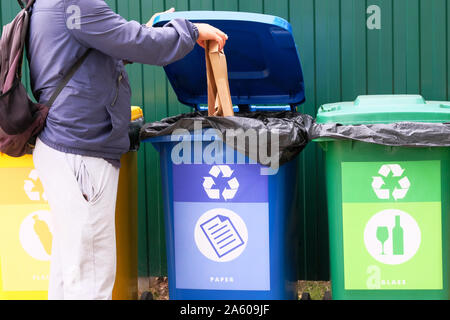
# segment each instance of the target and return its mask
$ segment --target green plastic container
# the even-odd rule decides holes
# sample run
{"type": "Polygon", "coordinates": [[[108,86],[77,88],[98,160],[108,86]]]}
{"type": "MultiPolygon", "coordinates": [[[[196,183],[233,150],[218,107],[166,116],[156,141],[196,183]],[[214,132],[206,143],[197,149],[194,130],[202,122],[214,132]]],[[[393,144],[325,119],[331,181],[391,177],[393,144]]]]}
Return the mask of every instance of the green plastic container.
{"type": "MultiPolygon", "coordinates": [[[[330,271],[333,299],[449,299],[449,221],[448,217],[450,196],[450,147],[394,147],[349,140],[317,139],[325,152],[330,248],[330,271]]],[[[421,96],[359,96],[356,101],[324,105],[318,110],[317,123],[339,123],[348,125],[401,122],[450,122],[449,102],[425,102],[421,96]]]]}

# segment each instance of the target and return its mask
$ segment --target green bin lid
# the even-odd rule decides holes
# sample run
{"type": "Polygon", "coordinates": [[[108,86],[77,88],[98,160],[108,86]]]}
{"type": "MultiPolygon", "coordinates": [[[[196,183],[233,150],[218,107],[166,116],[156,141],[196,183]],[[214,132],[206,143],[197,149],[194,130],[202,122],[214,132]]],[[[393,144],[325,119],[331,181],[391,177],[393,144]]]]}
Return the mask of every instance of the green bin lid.
{"type": "Polygon", "coordinates": [[[345,125],[372,124],[381,123],[412,122],[441,123],[450,122],[450,102],[430,101],[425,101],[423,97],[419,95],[363,95],[358,97],[354,102],[344,102],[328,104],[323,105],[319,108],[316,120],[317,123],[337,123],[345,125]]]}

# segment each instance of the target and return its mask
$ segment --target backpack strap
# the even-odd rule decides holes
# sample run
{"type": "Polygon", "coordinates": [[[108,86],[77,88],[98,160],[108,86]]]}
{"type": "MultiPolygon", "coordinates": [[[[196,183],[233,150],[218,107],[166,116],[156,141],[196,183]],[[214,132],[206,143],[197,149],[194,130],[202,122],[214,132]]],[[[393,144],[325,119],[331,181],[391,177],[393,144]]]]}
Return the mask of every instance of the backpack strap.
{"type": "Polygon", "coordinates": [[[52,106],[56,99],[64,88],[81,66],[91,51],[93,49],[89,48],[75,63],[69,70],[60,83],[49,100],[46,104],[46,106],[50,108],[52,106]]]}
{"type": "MultiPolygon", "coordinates": [[[[93,49],[89,48],[72,66],[62,80],[49,100],[46,105],[50,108],[53,104],[56,99],[64,88],[74,75],[81,66],[91,51],[93,49]]],[[[21,8],[28,12],[35,2],[35,0],[29,0],[26,2],[24,0],[17,0],[21,8]]],[[[23,30],[22,38],[24,42],[28,25],[26,24],[23,30]]],[[[21,66],[19,69],[19,80],[21,77],[21,66]]]]}
{"type": "Polygon", "coordinates": [[[35,0],[28,0],[27,6],[24,8],[27,10],[32,7],[33,3],[34,5],[35,0]]]}
{"type": "Polygon", "coordinates": [[[34,4],[35,0],[28,0],[28,2],[27,3],[23,1],[24,0],[17,0],[18,3],[21,8],[27,10],[34,4]],[[24,4],[26,3],[26,5],[24,4]]]}

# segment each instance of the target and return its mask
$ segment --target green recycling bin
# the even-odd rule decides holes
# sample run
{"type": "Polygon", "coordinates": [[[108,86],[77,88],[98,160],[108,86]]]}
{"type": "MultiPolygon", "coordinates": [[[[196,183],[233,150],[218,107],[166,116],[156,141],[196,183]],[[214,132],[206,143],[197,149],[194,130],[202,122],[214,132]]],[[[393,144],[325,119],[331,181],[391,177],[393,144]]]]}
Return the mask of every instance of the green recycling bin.
{"type": "Polygon", "coordinates": [[[386,95],[382,96],[360,96],[353,102],[327,104],[320,107],[316,121],[322,131],[314,140],[320,144],[324,151],[325,157],[329,228],[330,260],[330,274],[333,299],[396,299],[449,299],[449,222],[448,215],[450,208],[450,147],[442,139],[449,140],[450,102],[427,102],[419,95],[386,95]]]}

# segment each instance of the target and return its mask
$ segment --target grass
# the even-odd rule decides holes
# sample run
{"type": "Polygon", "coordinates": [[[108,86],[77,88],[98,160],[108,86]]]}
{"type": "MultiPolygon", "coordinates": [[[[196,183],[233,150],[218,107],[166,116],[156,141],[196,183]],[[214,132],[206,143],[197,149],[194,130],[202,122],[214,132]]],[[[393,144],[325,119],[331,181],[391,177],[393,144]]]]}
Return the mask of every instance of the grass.
{"type": "Polygon", "coordinates": [[[298,284],[299,300],[302,296],[303,292],[305,292],[309,293],[311,300],[322,300],[326,291],[331,291],[331,285],[329,281],[299,281],[298,284]]]}
{"type": "MultiPolygon", "coordinates": [[[[298,293],[299,299],[301,298],[303,293],[305,292],[309,293],[311,300],[322,300],[326,291],[331,291],[331,285],[329,281],[298,281],[298,293]]],[[[140,288],[141,291],[149,290],[152,294],[155,300],[169,300],[168,291],[168,281],[167,277],[153,277],[149,279],[149,288],[140,288]]],[[[140,292],[139,296],[140,297],[142,292],[140,292]]]]}

